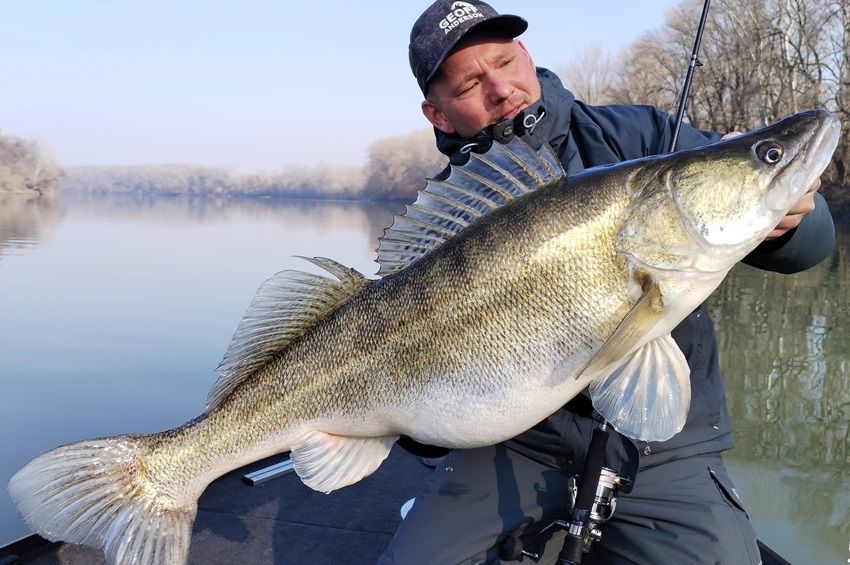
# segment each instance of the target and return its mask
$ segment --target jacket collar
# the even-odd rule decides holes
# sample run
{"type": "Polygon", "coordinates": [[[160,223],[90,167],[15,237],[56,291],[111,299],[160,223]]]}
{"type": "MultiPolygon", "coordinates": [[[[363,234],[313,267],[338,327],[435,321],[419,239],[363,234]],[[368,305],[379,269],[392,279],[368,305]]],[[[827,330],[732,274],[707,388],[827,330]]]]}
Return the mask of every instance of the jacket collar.
{"type": "Polygon", "coordinates": [[[470,151],[481,153],[488,150],[494,139],[505,142],[513,135],[518,135],[534,149],[539,149],[543,142],[547,141],[557,154],[561,155],[561,147],[567,139],[570,125],[570,111],[575,100],[574,95],[563,86],[559,78],[552,72],[543,68],[537,68],[537,75],[541,85],[541,98],[524,110],[512,120],[506,120],[487,127],[471,138],[466,138],[453,134],[447,134],[435,128],[436,143],[438,149],[449,157],[452,164],[461,164],[466,162],[470,151]]]}

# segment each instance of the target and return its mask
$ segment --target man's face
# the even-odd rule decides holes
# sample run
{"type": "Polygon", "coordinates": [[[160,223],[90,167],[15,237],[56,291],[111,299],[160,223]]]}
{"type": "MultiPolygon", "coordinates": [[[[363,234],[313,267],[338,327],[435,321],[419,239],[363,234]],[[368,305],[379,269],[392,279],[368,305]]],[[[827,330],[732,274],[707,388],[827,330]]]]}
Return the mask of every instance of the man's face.
{"type": "Polygon", "coordinates": [[[507,118],[513,118],[521,111],[540,98],[540,86],[532,59],[520,40],[480,36],[463,41],[443,63],[439,76],[431,81],[426,99],[422,104],[423,113],[436,128],[448,134],[456,133],[463,137],[472,137],[485,127],[507,118]]]}

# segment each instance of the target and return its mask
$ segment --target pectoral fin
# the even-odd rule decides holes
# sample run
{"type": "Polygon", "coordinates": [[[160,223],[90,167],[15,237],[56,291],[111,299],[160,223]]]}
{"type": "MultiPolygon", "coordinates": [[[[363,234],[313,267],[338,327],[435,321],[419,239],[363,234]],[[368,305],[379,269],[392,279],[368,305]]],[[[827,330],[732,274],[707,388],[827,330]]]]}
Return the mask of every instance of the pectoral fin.
{"type": "Polygon", "coordinates": [[[663,298],[658,283],[651,283],[620,324],[602,347],[583,370],[580,375],[590,377],[603,375],[610,369],[620,364],[659,321],[663,314],[663,298]]]}
{"type": "Polygon", "coordinates": [[[669,334],[648,343],[636,351],[621,365],[608,375],[589,387],[594,408],[619,432],[636,439],[648,441],[665,441],[680,431],[685,423],[690,403],[690,370],[684,355],[669,334]]]}
{"type": "Polygon", "coordinates": [[[376,437],[354,437],[333,435],[319,431],[311,431],[304,435],[298,443],[293,446],[291,456],[294,470],[305,484],[315,490],[327,493],[354,483],[374,472],[386,458],[398,436],[376,437]]]}

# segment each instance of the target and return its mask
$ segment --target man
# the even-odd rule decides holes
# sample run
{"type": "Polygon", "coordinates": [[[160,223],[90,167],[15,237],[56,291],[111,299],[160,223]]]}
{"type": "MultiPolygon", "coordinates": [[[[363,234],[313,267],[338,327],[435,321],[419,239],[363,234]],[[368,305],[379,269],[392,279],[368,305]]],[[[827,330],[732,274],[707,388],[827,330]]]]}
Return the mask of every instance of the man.
{"type": "MultiPolygon", "coordinates": [[[[576,100],[551,71],[536,68],[526,47],[516,38],[527,28],[525,19],[499,14],[484,2],[435,1],[413,26],[410,43],[410,64],[425,98],[421,109],[435,129],[438,148],[455,164],[464,164],[470,151],[483,152],[498,138],[517,134],[535,148],[549,142],[569,174],[591,167],[666,151],[671,135],[671,121],[667,115],[649,106],[591,106],[576,100]]],[[[732,435],[718,363],[714,327],[703,305],[688,316],[672,334],[691,368],[692,400],[685,429],[666,442],[636,442],[612,431],[603,463],[631,482],[622,491],[613,518],[602,527],[602,536],[583,563],[738,563],[760,563],[755,535],[722,462],[721,452],[732,447],[732,435]]],[[[500,563],[500,547],[506,536],[519,536],[526,544],[535,540],[536,533],[553,519],[565,517],[568,478],[580,472],[593,427],[598,426],[589,400],[581,395],[530,430],[498,446],[451,452],[430,478],[381,559],[381,563],[500,563]]],[[[745,262],[764,269],[793,273],[810,267],[829,255],[835,237],[831,219],[816,183],[745,262]]],[[[703,134],[684,124],[679,137],[679,148],[698,146],[719,139],[719,134],[703,134]]],[[[546,541],[544,563],[555,562],[562,536],[546,541]]],[[[424,447],[407,440],[399,443],[416,453],[428,453],[424,447]]]]}

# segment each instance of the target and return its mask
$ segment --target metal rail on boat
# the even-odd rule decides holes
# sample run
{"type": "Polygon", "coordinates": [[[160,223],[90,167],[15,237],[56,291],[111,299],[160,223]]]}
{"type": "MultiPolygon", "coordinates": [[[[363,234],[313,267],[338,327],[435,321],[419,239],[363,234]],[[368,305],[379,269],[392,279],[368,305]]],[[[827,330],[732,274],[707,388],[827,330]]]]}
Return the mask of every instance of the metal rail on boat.
{"type": "Polygon", "coordinates": [[[263,483],[286,474],[293,470],[293,464],[292,459],[288,458],[283,461],[246,474],[242,476],[242,481],[251,486],[256,486],[263,483]]]}

